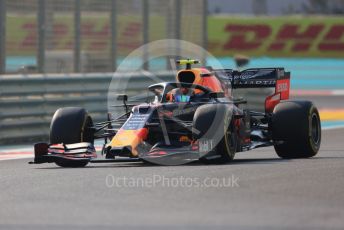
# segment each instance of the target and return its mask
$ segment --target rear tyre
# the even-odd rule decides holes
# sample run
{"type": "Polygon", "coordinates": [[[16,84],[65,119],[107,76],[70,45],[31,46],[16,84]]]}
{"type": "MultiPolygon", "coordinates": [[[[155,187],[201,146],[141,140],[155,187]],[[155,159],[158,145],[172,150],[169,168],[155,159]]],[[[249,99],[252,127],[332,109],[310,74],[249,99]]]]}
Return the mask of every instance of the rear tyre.
{"type": "Polygon", "coordinates": [[[276,152],[279,157],[287,159],[298,158],[307,158],[315,156],[319,150],[321,142],[321,126],[319,114],[317,109],[312,102],[306,101],[286,101],[280,103],[274,108],[271,125],[272,136],[275,143],[274,147],[276,152]]]}
{"type": "Polygon", "coordinates": [[[211,139],[215,142],[216,147],[215,147],[217,155],[206,154],[199,159],[202,163],[211,164],[221,164],[229,162],[233,160],[237,146],[237,137],[231,126],[232,110],[230,106],[222,104],[209,104],[200,106],[196,111],[194,115],[193,122],[193,135],[194,139],[211,139]]]}
{"type": "MultiPolygon", "coordinates": [[[[89,127],[93,126],[93,122],[91,117],[88,114],[85,109],[77,107],[64,107],[66,108],[61,108],[56,111],[52,119],[50,129],[50,144],[60,144],[58,143],[70,144],[84,142],[94,143],[94,138],[93,131],[89,127]]],[[[69,161],[64,160],[60,162],[56,162],[57,165],[63,167],[82,167],[86,166],[89,162],[69,161]]]]}

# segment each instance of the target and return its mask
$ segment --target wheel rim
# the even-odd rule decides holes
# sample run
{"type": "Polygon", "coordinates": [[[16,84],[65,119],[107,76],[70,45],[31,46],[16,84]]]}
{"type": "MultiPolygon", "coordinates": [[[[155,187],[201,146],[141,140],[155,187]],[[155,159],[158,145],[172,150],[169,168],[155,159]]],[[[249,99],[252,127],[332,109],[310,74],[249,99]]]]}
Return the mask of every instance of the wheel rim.
{"type": "Polygon", "coordinates": [[[236,140],[235,139],[235,135],[231,133],[230,134],[230,148],[233,150],[235,150],[236,144],[235,145],[236,140]]]}
{"type": "Polygon", "coordinates": [[[226,147],[230,158],[233,158],[234,156],[234,155],[236,148],[236,144],[235,135],[231,132],[227,130],[225,134],[226,147]]]}
{"type": "Polygon", "coordinates": [[[320,139],[320,133],[319,120],[317,114],[314,113],[312,116],[311,123],[311,137],[314,143],[317,144],[319,143],[320,139]]]}

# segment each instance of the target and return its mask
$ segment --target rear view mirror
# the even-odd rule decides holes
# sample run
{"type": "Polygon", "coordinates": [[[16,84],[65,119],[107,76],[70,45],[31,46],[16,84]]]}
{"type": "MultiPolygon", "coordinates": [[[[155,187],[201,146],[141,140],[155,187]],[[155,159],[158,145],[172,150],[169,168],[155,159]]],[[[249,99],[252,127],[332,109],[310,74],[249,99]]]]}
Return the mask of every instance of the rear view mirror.
{"type": "Polygon", "coordinates": [[[117,100],[120,101],[126,102],[128,100],[128,96],[125,94],[121,94],[117,95],[117,100]]]}

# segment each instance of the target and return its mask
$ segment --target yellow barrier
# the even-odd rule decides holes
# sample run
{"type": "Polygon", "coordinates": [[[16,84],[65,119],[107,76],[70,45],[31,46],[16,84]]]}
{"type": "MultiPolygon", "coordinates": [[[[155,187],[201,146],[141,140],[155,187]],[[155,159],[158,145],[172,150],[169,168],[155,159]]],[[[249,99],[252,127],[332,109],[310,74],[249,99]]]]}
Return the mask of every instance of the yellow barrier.
{"type": "Polygon", "coordinates": [[[324,110],[320,110],[320,116],[321,120],[326,121],[343,120],[344,120],[344,109],[328,109],[324,110]]]}

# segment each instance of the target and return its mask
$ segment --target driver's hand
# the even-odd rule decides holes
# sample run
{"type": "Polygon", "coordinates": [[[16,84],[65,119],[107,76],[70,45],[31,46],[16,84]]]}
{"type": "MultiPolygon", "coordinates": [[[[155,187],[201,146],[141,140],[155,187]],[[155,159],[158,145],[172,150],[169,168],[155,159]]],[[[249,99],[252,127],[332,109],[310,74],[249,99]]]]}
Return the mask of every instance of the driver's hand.
{"type": "Polygon", "coordinates": [[[168,101],[172,102],[173,100],[173,95],[171,93],[167,93],[166,96],[166,101],[168,101]]]}

